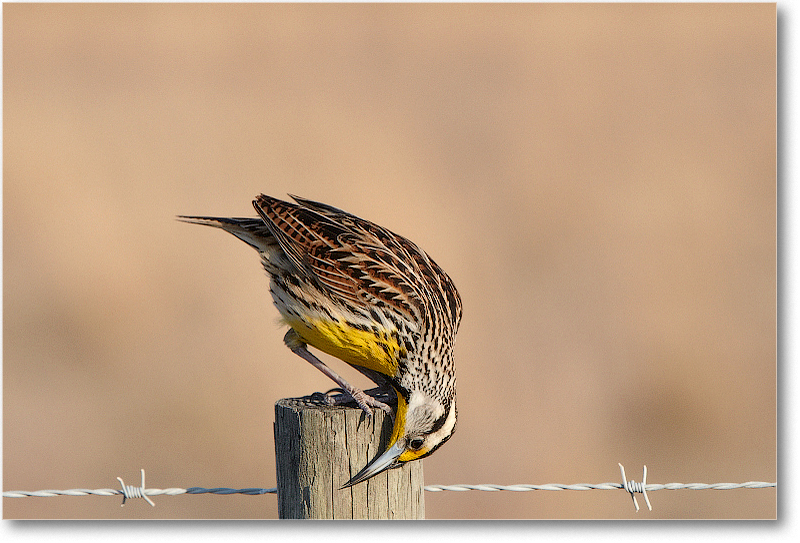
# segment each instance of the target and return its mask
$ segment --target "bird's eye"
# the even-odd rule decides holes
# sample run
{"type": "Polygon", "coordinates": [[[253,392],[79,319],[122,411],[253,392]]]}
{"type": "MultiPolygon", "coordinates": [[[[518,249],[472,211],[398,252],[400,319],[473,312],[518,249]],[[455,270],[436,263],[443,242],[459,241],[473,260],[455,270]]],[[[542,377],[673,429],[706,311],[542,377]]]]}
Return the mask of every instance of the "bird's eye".
{"type": "Polygon", "coordinates": [[[409,448],[416,451],[422,448],[424,444],[424,439],[420,437],[414,437],[416,438],[412,438],[409,442],[409,448]]]}

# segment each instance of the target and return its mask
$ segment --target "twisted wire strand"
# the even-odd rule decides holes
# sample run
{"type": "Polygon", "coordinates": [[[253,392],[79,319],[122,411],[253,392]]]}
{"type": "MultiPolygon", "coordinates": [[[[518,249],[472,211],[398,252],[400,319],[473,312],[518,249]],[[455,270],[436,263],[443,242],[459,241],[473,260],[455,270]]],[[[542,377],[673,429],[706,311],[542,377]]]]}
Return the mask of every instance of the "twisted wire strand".
{"type": "MultiPolygon", "coordinates": [[[[122,490],[106,488],[104,489],[81,489],[59,490],[21,491],[8,491],[3,493],[3,498],[40,497],[71,496],[85,496],[89,495],[110,496],[126,496],[122,490]]],[[[167,495],[176,495],[185,494],[192,489],[175,488],[159,489],[149,488],[144,490],[144,495],[148,496],[167,495]]],[[[134,496],[127,495],[128,498],[133,498],[134,496]]]]}
{"type": "MultiPolygon", "coordinates": [[[[776,487],[778,483],[758,482],[705,484],[707,483],[689,483],[647,484],[647,467],[644,465],[642,483],[627,479],[623,465],[619,464],[623,483],[575,484],[568,485],[558,484],[534,485],[530,484],[502,485],[491,484],[431,485],[425,486],[424,490],[431,492],[454,491],[502,491],[521,492],[539,490],[559,491],[566,490],[613,490],[622,489],[630,494],[637,513],[639,508],[636,496],[637,492],[643,494],[648,509],[653,511],[646,491],[687,489],[700,490],[704,489],[727,490],[739,488],[761,488],[776,487]]],[[[70,496],[98,495],[107,496],[123,495],[122,507],[127,499],[142,498],[152,506],[156,506],[148,496],[162,495],[201,494],[208,493],[222,495],[240,494],[249,495],[277,494],[277,488],[248,488],[242,489],[193,487],[189,488],[147,489],[145,485],[145,470],[141,469],[141,486],[127,485],[118,477],[122,490],[110,489],[86,489],[23,491],[13,491],[3,492],[3,498],[70,496]]]]}
{"type": "MultiPolygon", "coordinates": [[[[484,484],[426,485],[423,490],[430,492],[454,491],[458,492],[471,491],[486,491],[495,492],[499,491],[522,492],[539,490],[550,491],[571,490],[575,491],[598,490],[613,490],[626,489],[621,483],[601,483],[597,484],[545,484],[541,485],[525,484],[504,485],[484,484]]],[[[777,487],[777,483],[752,481],[743,483],[674,483],[658,484],[648,483],[645,488],[648,492],[662,490],[729,490],[746,488],[753,489],[772,488],[777,487]]],[[[192,494],[208,494],[229,495],[234,494],[253,495],[276,494],[277,488],[247,488],[241,489],[193,487],[189,488],[168,488],[164,489],[148,488],[143,493],[148,496],[192,494]]],[[[103,496],[119,496],[124,494],[120,489],[98,489],[41,490],[37,491],[4,491],[1,497],[8,498],[98,495],[103,496]]]]}
{"type": "MultiPolygon", "coordinates": [[[[423,489],[430,492],[453,491],[507,491],[520,492],[538,490],[556,491],[567,490],[583,491],[588,490],[612,490],[625,489],[625,486],[619,483],[600,483],[596,484],[551,484],[537,485],[527,484],[505,485],[485,484],[471,485],[467,484],[447,485],[426,485],[423,489]]],[[[766,482],[753,482],[740,483],[716,483],[712,484],[702,483],[678,483],[656,484],[648,483],[643,489],[647,491],[666,490],[681,490],[685,489],[694,490],[728,490],[744,488],[765,488],[776,487],[778,483],[766,482]]],[[[638,493],[642,490],[633,490],[638,493]]],[[[642,484],[635,483],[634,486],[642,484]]]]}

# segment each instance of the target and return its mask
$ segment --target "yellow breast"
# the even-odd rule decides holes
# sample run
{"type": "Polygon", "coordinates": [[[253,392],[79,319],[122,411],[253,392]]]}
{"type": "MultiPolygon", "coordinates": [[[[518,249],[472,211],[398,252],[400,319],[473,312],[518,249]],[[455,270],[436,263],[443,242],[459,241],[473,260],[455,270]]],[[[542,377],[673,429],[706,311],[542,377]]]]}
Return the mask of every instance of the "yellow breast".
{"type": "Polygon", "coordinates": [[[399,358],[407,356],[406,349],[399,345],[396,334],[389,331],[381,331],[376,333],[355,328],[343,320],[333,321],[329,320],[305,318],[301,319],[286,319],[286,321],[306,343],[349,364],[363,367],[394,378],[397,372],[399,358]]]}

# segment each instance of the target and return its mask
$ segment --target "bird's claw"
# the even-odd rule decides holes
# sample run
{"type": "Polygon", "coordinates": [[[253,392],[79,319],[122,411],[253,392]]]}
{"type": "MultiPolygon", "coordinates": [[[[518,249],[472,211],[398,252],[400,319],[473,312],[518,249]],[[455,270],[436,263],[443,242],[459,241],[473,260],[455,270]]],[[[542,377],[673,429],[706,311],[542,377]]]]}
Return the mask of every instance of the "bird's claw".
{"type": "Polygon", "coordinates": [[[333,397],[332,397],[327,393],[317,392],[313,392],[309,397],[311,401],[324,405],[332,406],[336,404],[333,397]]]}
{"type": "Polygon", "coordinates": [[[393,418],[394,413],[391,407],[387,404],[379,400],[360,390],[354,390],[352,393],[340,388],[336,388],[330,390],[325,393],[313,393],[312,399],[318,400],[328,405],[334,406],[355,403],[361,408],[368,417],[372,417],[372,408],[380,409],[393,418]]]}

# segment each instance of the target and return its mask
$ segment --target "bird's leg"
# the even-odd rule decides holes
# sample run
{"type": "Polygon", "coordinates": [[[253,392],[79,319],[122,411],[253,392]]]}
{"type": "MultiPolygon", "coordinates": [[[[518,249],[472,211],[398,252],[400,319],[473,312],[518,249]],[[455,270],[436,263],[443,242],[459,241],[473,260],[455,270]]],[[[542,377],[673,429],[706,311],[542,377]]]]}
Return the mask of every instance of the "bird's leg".
{"type": "MultiPolygon", "coordinates": [[[[352,366],[379,386],[363,392],[373,399],[386,404],[396,405],[397,399],[395,390],[388,379],[383,375],[378,372],[359,366],[352,366]]],[[[341,388],[337,388],[326,392],[326,399],[333,405],[344,405],[353,401],[349,394],[341,388]],[[331,394],[338,391],[336,396],[331,394]]],[[[394,423],[394,411],[387,411],[393,421],[394,423]]]]}
{"type": "MultiPolygon", "coordinates": [[[[335,388],[323,393],[316,393],[311,396],[321,399],[330,405],[344,405],[356,402],[348,392],[341,388],[335,388]]],[[[373,400],[377,403],[389,404],[389,406],[396,404],[397,399],[393,388],[376,387],[376,388],[365,390],[364,394],[370,398],[369,403],[373,400]]],[[[385,410],[391,418],[394,422],[394,410],[385,410]]]]}
{"type": "Polygon", "coordinates": [[[307,349],[305,344],[294,329],[290,329],[284,337],[285,344],[296,354],[311,364],[339,385],[359,406],[370,417],[372,413],[370,407],[378,408],[391,415],[392,411],[388,405],[368,395],[363,391],[351,385],[311,353],[307,349]]]}
{"type": "Polygon", "coordinates": [[[373,397],[380,396],[388,396],[389,401],[396,401],[394,388],[392,386],[391,382],[383,375],[376,371],[358,366],[352,366],[379,386],[364,392],[373,397]]]}

